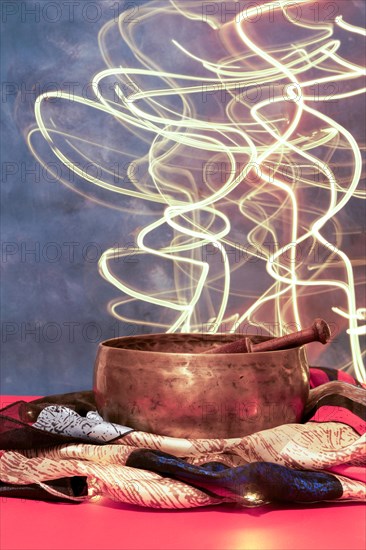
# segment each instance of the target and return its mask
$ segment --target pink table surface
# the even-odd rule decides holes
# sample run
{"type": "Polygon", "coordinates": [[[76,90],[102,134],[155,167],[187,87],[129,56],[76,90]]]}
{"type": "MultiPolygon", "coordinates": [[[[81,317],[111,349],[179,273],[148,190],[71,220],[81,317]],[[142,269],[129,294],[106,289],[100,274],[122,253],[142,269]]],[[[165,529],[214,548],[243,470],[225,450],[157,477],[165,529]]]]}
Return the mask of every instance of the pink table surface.
{"type": "MultiPolygon", "coordinates": [[[[93,503],[73,504],[49,503],[7,498],[2,498],[0,506],[0,550],[60,550],[73,549],[92,550],[96,549],[113,550],[121,549],[136,550],[332,550],[366,550],[366,505],[358,503],[338,504],[321,504],[306,506],[268,506],[251,509],[242,508],[235,505],[226,505],[179,511],[156,510],[121,504],[105,499],[93,503]]],[[[2,406],[22,398],[16,397],[2,397],[2,406]]]]}

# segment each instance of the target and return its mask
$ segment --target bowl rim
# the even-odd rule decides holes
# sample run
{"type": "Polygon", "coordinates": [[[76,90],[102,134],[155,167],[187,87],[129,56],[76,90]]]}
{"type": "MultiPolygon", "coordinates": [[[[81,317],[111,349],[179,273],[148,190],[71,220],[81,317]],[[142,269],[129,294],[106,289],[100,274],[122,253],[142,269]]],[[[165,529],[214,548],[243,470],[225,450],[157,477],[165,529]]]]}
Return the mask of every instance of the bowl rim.
{"type": "MultiPolygon", "coordinates": [[[[150,339],[157,336],[161,337],[178,336],[209,336],[214,338],[216,336],[231,336],[225,333],[218,333],[214,334],[210,333],[152,333],[150,334],[145,334],[116,337],[102,341],[98,345],[98,350],[105,349],[103,350],[111,349],[116,351],[131,352],[139,354],[159,355],[166,356],[167,354],[175,356],[192,356],[207,357],[207,358],[220,356],[231,357],[237,357],[244,354],[244,353],[214,353],[206,354],[201,352],[197,353],[191,352],[180,352],[158,351],[136,349],[111,345],[111,343],[123,340],[131,339],[131,340],[144,338],[146,337],[150,339]]],[[[295,352],[304,348],[304,345],[286,349],[269,351],[247,352],[244,355],[268,356],[268,354],[282,354],[285,352],[295,352]]],[[[257,337],[260,335],[248,334],[242,337],[257,337]]],[[[271,338],[268,336],[260,336],[266,340],[271,338]]],[[[239,340],[241,336],[237,335],[239,340]]]]}

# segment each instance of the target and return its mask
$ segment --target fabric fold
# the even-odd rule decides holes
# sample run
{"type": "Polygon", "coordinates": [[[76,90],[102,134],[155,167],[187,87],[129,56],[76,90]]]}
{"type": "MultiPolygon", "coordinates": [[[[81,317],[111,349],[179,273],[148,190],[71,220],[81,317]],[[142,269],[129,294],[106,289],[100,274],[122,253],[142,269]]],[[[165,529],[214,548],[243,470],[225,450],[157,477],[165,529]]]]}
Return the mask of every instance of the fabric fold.
{"type": "Polygon", "coordinates": [[[302,423],[287,424],[242,437],[227,439],[182,439],[137,431],[132,428],[106,422],[97,412],[92,391],[44,397],[29,403],[18,401],[0,410],[0,492],[6,496],[79,502],[99,497],[106,497],[117,501],[149,507],[178,509],[219,504],[225,502],[238,502],[245,506],[256,506],[271,502],[307,503],[324,501],[365,500],[365,478],[362,474],[365,467],[365,431],[366,390],[361,385],[336,372],[318,367],[311,373],[311,388],[302,423]]]}
{"type": "Polygon", "coordinates": [[[166,453],[148,450],[137,450],[132,453],[127,460],[126,465],[159,473],[188,483],[194,486],[209,490],[213,494],[252,504],[262,504],[266,502],[311,502],[336,499],[341,497],[343,493],[342,486],[338,478],[328,473],[294,470],[270,462],[256,462],[233,468],[212,469],[210,463],[199,466],[193,465],[166,453]]]}

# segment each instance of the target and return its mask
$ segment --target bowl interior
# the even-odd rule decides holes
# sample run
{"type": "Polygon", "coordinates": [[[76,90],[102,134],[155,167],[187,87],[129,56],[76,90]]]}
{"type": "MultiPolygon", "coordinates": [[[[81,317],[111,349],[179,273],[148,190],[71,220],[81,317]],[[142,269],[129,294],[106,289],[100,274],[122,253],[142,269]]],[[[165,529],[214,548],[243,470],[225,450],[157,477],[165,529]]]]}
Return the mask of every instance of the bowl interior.
{"type": "Polygon", "coordinates": [[[244,334],[205,334],[199,333],[195,334],[175,333],[162,333],[160,334],[154,334],[117,338],[102,342],[102,346],[109,348],[132,350],[144,352],[169,353],[180,354],[199,354],[210,348],[232,342],[247,336],[251,338],[254,343],[262,342],[269,339],[269,337],[256,335],[244,334]]]}

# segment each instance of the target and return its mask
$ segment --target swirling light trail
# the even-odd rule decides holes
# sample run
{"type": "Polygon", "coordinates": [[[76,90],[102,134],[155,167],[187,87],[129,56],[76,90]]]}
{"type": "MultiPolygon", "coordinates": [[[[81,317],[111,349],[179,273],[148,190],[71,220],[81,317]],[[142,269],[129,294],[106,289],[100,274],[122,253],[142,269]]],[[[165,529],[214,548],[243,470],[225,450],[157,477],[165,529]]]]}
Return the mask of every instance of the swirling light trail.
{"type": "MultiPolygon", "coordinates": [[[[263,12],[281,14],[284,22],[300,33],[296,44],[263,46],[251,22],[258,14],[258,6],[247,8],[230,21],[222,23],[214,15],[203,18],[191,1],[171,1],[167,3],[153,2],[141,10],[139,24],[122,25],[122,20],[108,22],[99,33],[100,50],[108,67],[91,79],[95,100],[58,91],[41,94],[35,105],[36,128],[29,133],[28,143],[37,158],[41,158],[32,141],[39,131],[55,156],[79,178],[111,193],[161,205],[162,211],[158,219],[142,228],[137,235],[138,254],[172,262],[176,284],[174,299],[170,290],[137,289],[113,272],[111,260],[125,257],[129,252],[116,245],[102,254],[99,264],[100,274],[127,297],[109,303],[110,312],[120,320],[139,323],[139,319],[121,313],[121,308],[138,300],[176,312],[175,322],[143,321],[146,325],[169,331],[196,331],[209,322],[214,333],[224,325],[233,333],[245,320],[274,335],[289,330],[288,322],[302,325],[304,299],[312,294],[330,292],[339,289],[344,293],[345,303],[332,303],[332,311],[341,319],[347,319],[349,340],[352,359],[342,366],[348,369],[352,365],[357,378],[366,381],[359,338],[364,332],[365,308],[357,306],[354,269],[356,265],[341,248],[342,230],[336,217],[352,198],[365,199],[365,192],[358,187],[362,176],[362,160],[360,148],[352,134],[342,124],[309,104],[329,100],[329,94],[310,95],[311,88],[356,80],[357,86],[331,95],[332,100],[343,100],[364,93],[366,88],[357,83],[366,72],[364,68],[340,56],[341,41],[334,38],[335,27],[354,35],[365,36],[365,30],[348,23],[339,15],[333,23],[316,23],[298,19],[293,12],[295,7],[310,5],[313,0],[278,0],[262,4],[263,12]],[[52,117],[45,121],[45,102],[53,98],[68,101],[113,117],[117,126],[149,145],[148,153],[136,159],[137,165],[148,164],[146,176],[125,186],[121,181],[110,183],[111,171],[100,165],[104,177],[86,174],[72,156],[88,159],[82,148],[84,138],[60,129],[52,117]],[[197,42],[187,46],[175,37],[171,41],[171,47],[187,70],[179,72],[164,69],[140,47],[136,38],[137,28],[147,28],[154,17],[186,25],[206,25],[211,40],[217,39],[218,56],[214,60],[196,50],[197,42]],[[272,282],[243,308],[236,303],[236,312],[228,303],[235,294],[232,277],[254,259],[263,261],[272,282]],[[301,244],[311,242],[310,251],[318,244],[332,251],[345,271],[345,279],[327,276],[333,262],[307,265],[298,256],[301,244]],[[231,265],[227,250],[236,245],[231,236],[235,222],[225,211],[234,205],[239,211],[247,231],[247,241],[254,248],[235,265],[231,265]],[[137,66],[116,66],[107,47],[108,35],[116,30],[134,54],[137,66]],[[211,172],[204,171],[199,181],[196,160],[225,165],[224,179],[218,186],[211,172]],[[336,176],[331,160],[338,150],[350,156],[350,176],[336,176]],[[327,206],[305,204],[299,197],[308,188],[326,193],[327,206]],[[163,226],[171,228],[174,236],[168,246],[152,246],[149,242],[163,226]],[[201,252],[207,245],[222,257],[218,275],[201,252]],[[224,98],[207,117],[199,111],[205,106],[204,95],[212,97],[220,93],[224,98]],[[331,222],[337,228],[335,247],[324,233],[324,227],[331,222]],[[317,124],[311,136],[300,132],[305,119],[317,124]],[[110,78],[115,78],[113,98],[103,91],[110,78]],[[248,94],[259,90],[261,96],[253,106],[248,94]],[[284,166],[290,170],[290,184],[280,173],[284,166]],[[273,327],[266,327],[264,311],[273,318],[273,327]],[[263,246],[270,235],[275,249],[270,251],[263,246]],[[201,313],[203,295],[208,313],[201,313]],[[247,222],[255,226],[247,230],[247,222]]],[[[116,145],[108,150],[120,151],[116,145]]]]}

